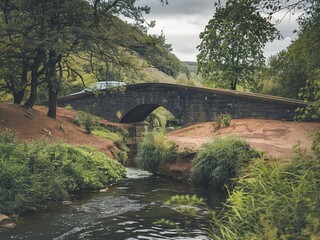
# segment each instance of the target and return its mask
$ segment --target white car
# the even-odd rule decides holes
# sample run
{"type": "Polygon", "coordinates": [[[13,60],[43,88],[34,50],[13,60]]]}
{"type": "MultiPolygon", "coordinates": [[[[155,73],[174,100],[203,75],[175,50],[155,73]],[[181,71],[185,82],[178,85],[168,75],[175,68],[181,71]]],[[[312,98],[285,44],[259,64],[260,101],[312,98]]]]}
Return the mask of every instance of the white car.
{"type": "Polygon", "coordinates": [[[93,83],[86,88],[78,92],[70,94],[73,95],[83,93],[90,92],[98,90],[102,90],[111,88],[116,87],[118,87],[126,85],[124,82],[112,81],[99,81],[101,82],[97,82],[93,83]]]}

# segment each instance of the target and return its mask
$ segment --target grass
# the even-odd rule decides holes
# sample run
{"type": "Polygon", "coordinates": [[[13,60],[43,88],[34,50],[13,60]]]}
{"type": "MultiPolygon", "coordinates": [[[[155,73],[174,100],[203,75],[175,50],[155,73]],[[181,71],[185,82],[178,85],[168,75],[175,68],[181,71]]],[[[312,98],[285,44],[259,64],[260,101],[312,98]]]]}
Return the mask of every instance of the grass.
{"type": "Polygon", "coordinates": [[[198,153],[196,157],[193,161],[192,172],[192,181],[195,182],[205,184],[216,187],[222,187],[230,182],[231,179],[239,176],[242,171],[252,158],[259,157],[260,153],[253,149],[246,143],[244,139],[234,136],[230,136],[225,138],[221,138],[215,137],[203,145],[202,149],[198,153]]]}
{"type": "Polygon", "coordinates": [[[114,132],[107,129],[107,128],[102,127],[98,127],[92,130],[92,134],[96,136],[111,140],[111,141],[115,142],[123,140],[123,138],[122,134],[118,132],[114,132]]]}
{"type": "Polygon", "coordinates": [[[319,145],[320,135],[319,133],[313,144],[313,154],[309,155],[303,154],[295,158],[290,164],[283,166],[267,164],[262,160],[254,162],[250,167],[248,174],[240,178],[238,182],[239,184],[230,195],[223,211],[216,215],[212,223],[212,238],[229,240],[236,239],[320,239],[320,196],[319,192],[320,186],[320,149],[319,145]]]}
{"type": "Polygon", "coordinates": [[[155,173],[157,172],[160,165],[166,162],[170,162],[174,160],[175,154],[176,146],[174,142],[169,140],[168,139],[164,132],[160,131],[153,130],[153,131],[147,134],[143,140],[138,146],[138,151],[137,155],[135,159],[137,166],[142,169],[155,173]]]}

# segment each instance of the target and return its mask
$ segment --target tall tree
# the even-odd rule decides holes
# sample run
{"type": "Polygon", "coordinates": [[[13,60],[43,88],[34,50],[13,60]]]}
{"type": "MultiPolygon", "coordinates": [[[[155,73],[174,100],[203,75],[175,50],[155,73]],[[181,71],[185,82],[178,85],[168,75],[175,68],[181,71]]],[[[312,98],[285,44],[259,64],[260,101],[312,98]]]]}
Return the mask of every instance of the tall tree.
{"type": "Polygon", "coordinates": [[[264,65],[264,58],[262,50],[266,43],[270,40],[274,39],[277,33],[276,29],[258,12],[258,0],[227,0],[224,7],[219,0],[215,5],[215,13],[213,17],[200,35],[201,42],[198,47],[199,53],[197,57],[198,63],[198,70],[202,75],[207,84],[214,84],[214,86],[235,90],[239,84],[246,89],[250,83],[250,79],[256,69],[264,65]]]}

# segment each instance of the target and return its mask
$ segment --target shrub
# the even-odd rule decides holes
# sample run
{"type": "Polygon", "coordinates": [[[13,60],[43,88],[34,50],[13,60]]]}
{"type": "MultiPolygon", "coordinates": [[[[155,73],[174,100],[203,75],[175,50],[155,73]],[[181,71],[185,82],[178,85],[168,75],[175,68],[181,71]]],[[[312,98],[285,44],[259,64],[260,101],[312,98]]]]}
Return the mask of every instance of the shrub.
{"type": "Polygon", "coordinates": [[[230,126],[231,121],[232,117],[231,115],[227,114],[217,114],[219,115],[215,115],[213,121],[214,119],[213,126],[214,130],[217,130],[223,127],[227,127],[230,126]]]}
{"type": "Polygon", "coordinates": [[[65,107],[65,109],[70,110],[74,109],[73,108],[70,104],[67,104],[65,107]]]}
{"type": "Polygon", "coordinates": [[[243,168],[244,165],[248,163],[251,158],[258,157],[259,153],[253,149],[246,143],[244,139],[238,137],[230,136],[223,139],[221,138],[213,138],[208,142],[204,144],[202,150],[199,151],[196,157],[193,161],[192,172],[192,180],[195,182],[207,184],[217,187],[221,187],[229,182],[231,178],[238,177],[243,168]]]}
{"type": "Polygon", "coordinates": [[[99,118],[89,113],[84,112],[80,111],[79,110],[77,118],[75,119],[74,123],[79,126],[83,126],[89,135],[91,133],[93,129],[99,125],[99,118]]]}
{"type": "Polygon", "coordinates": [[[176,146],[174,142],[170,141],[162,131],[158,131],[154,130],[146,135],[142,142],[138,146],[138,152],[135,160],[138,167],[151,172],[156,173],[160,165],[166,162],[173,161],[175,156],[175,150],[176,146]]]}
{"type": "Polygon", "coordinates": [[[320,160],[318,148],[314,146],[319,146],[319,138],[313,144],[314,156],[300,156],[287,166],[280,166],[267,164],[261,160],[254,163],[251,167],[251,172],[246,176],[239,179],[240,185],[236,187],[229,197],[224,210],[213,220],[212,239],[320,239],[320,196],[319,192],[320,186],[320,160]]]}
{"type": "Polygon", "coordinates": [[[80,146],[75,147],[64,144],[56,144],[52,145],[46,142],[25,142],[21,143],[17,142],[11,133],[5,132],[0,134],[0,212],[5,213],[22,212],[44,206],[51,202],[67,198],[69,192],[88,189],[98,189],[109,183],[117,181],[123,177],[125,173],[125,168],[116,161],[109,158],[104,154],[92,148],[80,146]]]}

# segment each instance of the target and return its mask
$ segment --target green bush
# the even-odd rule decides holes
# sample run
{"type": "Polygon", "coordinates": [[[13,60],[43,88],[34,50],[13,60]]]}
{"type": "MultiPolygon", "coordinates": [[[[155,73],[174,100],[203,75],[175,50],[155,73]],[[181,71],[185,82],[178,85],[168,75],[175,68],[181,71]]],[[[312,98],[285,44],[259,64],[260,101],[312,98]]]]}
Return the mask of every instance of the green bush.
{"type": "Polygon", "coordinates": [[[202,149],[198,153],[196,157],[193,161],[192,172],[192,180],[195,182],[211,185],[215,187],[221,187],[228,183],[232,177],[233,178],[238,177],[243,168],[244,165],[248,163],[251,158],[259,157],[259,153],[247,144],[244,139],[234,136],[230,136],[225,138],[213,138],[208,142],[204,144],[202,149]]]}
{"type": "Polygon", "coordinates": [[[230,114],[217,114],[219,115],[215,115],[213,121],[214,119],[213,126],[214,130],[217,130],[223,127],[227,127],[230,126],[231,121],[232,117],[230,114]]]}
{"type": "Polygon", "coordinates": [[[15,140],[14,134],[8,132],[0,133],[0,212],[5,213],[22,212],[44,206],[51,202],[67,198],[69,192],[80,190],[94,189],[98,189],[110,183],[118,181],[125,175],[125,168],[116,161],[109,158],[104,154],[92,148],[80,146],[75,147],[64,144],[56,144],[52,145],[46,142],[26,142],[20,143],[15,140]]]}
{"type": "Polygon", "coordinates": [[[271,165],[261,161],[256,162],[252,165],[250,174],[240,179],[239,184],[231,194],[226,204],[225,209],[213,219],[212,239],[320,239],[320,174],[319,135],[313,146],[314,154],[309,156],[301,155],[288,166],[271,165]]]}
{"type": "Polygon", "coordinates": [[[70,110],[74,109],[73,108],[70,104],[67,104],[65,107],[65,109],[70,110]]]}
{"type": "Polygon", "coordinates": [[[89,135],[92,131],[92,130],[96,128],[99,124],[99,118],[89,113],[84,112],[80,111],[79,110],[77,118],[75,119],[74,123],[79,126],[83,126],[89,135]]]}
{"type": "Polygon", "coordinates": [[[170,141],[167,137],[162,131],[158,131],[154,130],[146,135],[144,139],[138,146],[138,151],[137,155],[135,159],[137,166],[142,169],[155,173],[157,172],[159,167],[162,163],[174,161],[175,153],[176,146],[174,142],[170,141]]]}

